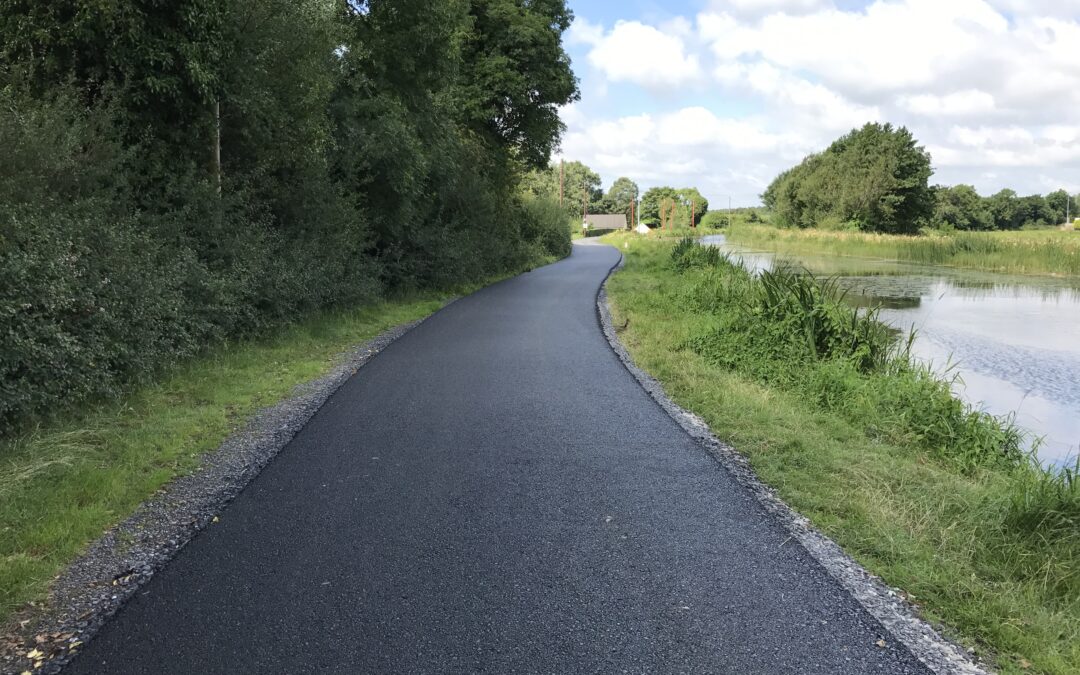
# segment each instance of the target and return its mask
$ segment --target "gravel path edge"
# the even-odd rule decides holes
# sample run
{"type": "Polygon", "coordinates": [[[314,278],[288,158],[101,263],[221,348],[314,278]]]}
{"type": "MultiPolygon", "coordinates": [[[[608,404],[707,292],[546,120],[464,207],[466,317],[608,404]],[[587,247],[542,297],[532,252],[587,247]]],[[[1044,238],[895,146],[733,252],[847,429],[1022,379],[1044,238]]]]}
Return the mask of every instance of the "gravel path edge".
{"type": "Polygon", "coordinates": [[[207,453],[196,471],[175,479],[137,508],[126,520],[108,530],[54,580],[46,601],[17,613],[0,635],[0,674],[56,674],[128,599],[200,532],[217,520],[217,516],[258,474],[282,450],[328,400],[349,378],[390,344],[433,315],[396,326],[340,354],[332,370],[321,378],[298,385],[289,397],[275,405],[259,410],[240,430],[228,436],[217,449],[207,453]]]}
{"type": "Polygon", "coordinates": [[[804,548],[887,632],[932,671],[941,675],[989,675],[986,664],[976,662],[966,650],[946,638],[918,615],[918,610],[905,600],[901,590],[889,587],[881,578],[872,574],[842,550],[840,546],[813,527],[810,521],[790,507],[767,485],[759,479],[746,458],[734,448],[715,437],[704,420],[671,400],[657,380],[637,366],[621,341],[613,322],[607,295],[607,282],[625,263],[625,257],[620,257],[603,282],[597,295],[597,311],[602,330],[615,354],[631,374],[657,403],[683,430],[719,462],[738,483],[748,490],[757,500],[804,548]]]}

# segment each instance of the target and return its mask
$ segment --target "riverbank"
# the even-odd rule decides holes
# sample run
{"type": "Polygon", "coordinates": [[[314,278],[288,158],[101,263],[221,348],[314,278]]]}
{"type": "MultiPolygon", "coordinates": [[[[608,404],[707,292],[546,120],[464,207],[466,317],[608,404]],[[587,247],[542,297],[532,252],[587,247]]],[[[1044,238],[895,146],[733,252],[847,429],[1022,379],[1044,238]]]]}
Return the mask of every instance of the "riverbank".
{"type": "Polygon", "coordinates": [[[442,307],[451,297],[474,289],[478,284],[449,293],[423,293],[347,311],[323,313],[262,340],[241,342],[214,349],[176,368],[119,401],[95,407],[0,442],[0,626],[28,603],[41,600],[57,574],[107,529],[120,522],[164,486],[198,468],[205,456],[262,410],[292,396],[296,387],[332,372],[344,353],[393,327],[419,320],[442,307]]]}
{"type": "Polygon", "coordinates": [[[705,418],[716,435],[744,453],[763,480],[868,568],[904,590],[930,620],[947,623],[959,639],[989,657],[1005,672],[1074,673],[1080,666],[1080,489],[1064,477],[1047,477],[1016,453],[1015,429],[965,408],[917,367],[905,367],[895,352],[883,349],[882,333],[810,287],[774,278],[771,289],[733,268],[718,254],[683,245],[683,254],[672,259],[672,245],[624,236],[613,241],[626,254],[627,264],[607,286],[617,325],[627,325],[620,336],[638,364],[660,380],[675,401],[705,418]]]}
{"type": "Polygon", "coordinates": [[[1080,275],[1080,232],[1050,230],[995,232],[963,232],[944,234],[910,236],[810,229],[801,230],[743,223],[735,223],[725,233],[731,241],[744,245],[791,253],[840,255],[888,259],[921,264],[945,265],[973,269],[1018,274],[1080,275]]]}

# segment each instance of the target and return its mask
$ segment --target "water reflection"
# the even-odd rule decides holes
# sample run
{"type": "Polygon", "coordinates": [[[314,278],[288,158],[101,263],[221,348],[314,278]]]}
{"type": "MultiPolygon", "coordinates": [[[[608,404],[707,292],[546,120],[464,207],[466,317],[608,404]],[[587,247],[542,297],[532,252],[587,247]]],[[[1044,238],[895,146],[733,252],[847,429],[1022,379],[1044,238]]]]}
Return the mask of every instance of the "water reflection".
{"type": "Polygon", "coordinates": [[[848,302],[860,307],[881,306],[881,318],[900,331],[917,330],[918,337],[913,348],[916,356],[943,370],[949,365],[959,377],[957,393],[996,415],[1015,413],[1019,423],[1044,439],[1039,454],[1045,461],[1059,463],[1080,452],[1080,279],[1009,275],[863,258],[819,255],[786,255],[729,244],[721,234],[704,238],[704,242],[721,247],[752,271],[761,271],[789,261],[820,275],[836,276],[848,302]]]}

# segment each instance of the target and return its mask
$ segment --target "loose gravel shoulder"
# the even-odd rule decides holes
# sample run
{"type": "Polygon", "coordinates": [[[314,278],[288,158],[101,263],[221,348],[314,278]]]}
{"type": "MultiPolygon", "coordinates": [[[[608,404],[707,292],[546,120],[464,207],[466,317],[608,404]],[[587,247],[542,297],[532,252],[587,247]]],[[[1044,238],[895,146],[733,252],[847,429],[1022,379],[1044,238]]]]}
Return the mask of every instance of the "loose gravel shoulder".
{"type": "Polygon", "coordinates": [[[395,327],[341,355],[332,371],[322,378],[298,386],[290,398],[258,412],[243,429],[226,439],[218,449],[207,454],[197,471],[173,481],[123,522],[108,531],[56,579],[45,604],[22,611],[7,628],[0,644],[0,673],[56,673],[140,587],[177,554],[193,537],[215,521],[219,512],[277,455],[335,391],[379,352],[424,320],[395,327]]]}
{"type": "MultiPolygon", "coordinates": [[[[919,617],[916,609],[903,599],[903,591],[890,587],[851,558],[834,542],[813,527],[809,520],[792,509],[769,487],[759,479],[744,456],[714,436],[706,423],[700,417],[678,405],[668,397],[659,382],[636,365],[620,340],[613,322],[607,296],[607,278],[598,296],[597,308],[604,333],[612,348],[629,371],[647,392],[676,423],[722,464],[736,481],[751,492],[761,504],[869,613],[883,625],[896,640],[903,644],[924,664],[936,674],[983,675],[988,672],[982,664],[975,663],[964,649],[945,638],[930,625],[919,617]]],[[[608,278],[624,265],[624,258],[610,272],[608,278]]]]}

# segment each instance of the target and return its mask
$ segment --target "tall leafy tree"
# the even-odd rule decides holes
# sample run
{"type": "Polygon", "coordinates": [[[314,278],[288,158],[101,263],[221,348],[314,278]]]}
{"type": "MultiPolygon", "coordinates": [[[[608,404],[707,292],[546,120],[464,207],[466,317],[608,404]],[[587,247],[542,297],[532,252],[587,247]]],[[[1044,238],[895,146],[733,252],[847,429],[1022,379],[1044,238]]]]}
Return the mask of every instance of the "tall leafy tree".
{"type": "Polygon", "coordinates": [[[567,161],[561,165],[557,161],[544,168],[527,172],[522,180],[522,188],[526,193],[559,202],[560,198],[560,170],[562,174],[562,202],[566,210],[571,214],[581,214],[584,203],[590,213],[597,213],[606,208],[603,202],[602,180],[599,174],[580,161],[567,161]]]}
{"type": "Polygon", "coordinates": [[[604,199],[605,211],[611,213],[620,213],[625,214],[629,223],[631,216],[631,207],[639,195],[639,189],[636,183],[626,177],[620,177],[615,180],[607,192],[604,199]]]}
{"type": "Polygon", "coordinates": [[[825,152],[807,157],[801,164],[777,177],[762,196],[766,203],[772,207],[780,223],[801,227],[815,226],[826,221],[855,223],[862,229],[887,232],[914,232],[932,216],[933,197],[927,182],[932,172],[929,154],[915,140],[906,127],[895,128],[888,124],[868,124],[836,140],[825,152]]]}
{"type": "Polygon", "coordinates": [[[661,225],[661,208],[671,203],[678,201],[680,196],[676,189],[664,186],[650,188],[642,195],[640,204],[641,212],[641,221],[652,228],[661,225]]]}
{"type": "Polygon", "coordinates": [[[579,99],[577,80],[571,69],[569,57],[562,48],[560,36],[570,25],[573,15],[563,0],[472,0],[468,3],[470,23],[463,35],[461,81],[458,91],[458,110],[470,127],[492,142],[512,150],[516,158],[529,168],[545,167],[564,127],[558,115],[558,107],[579,99]]]}
{"type": "Polygon", "coordinates": [[[939,187],[935,189],[935,206],[932,220],[935,225],[944,226],[960,230],[985,230],[993,228],[993,221],[991,213],[984,199],[969,185],[959,185],[951,187],[939,187]]]}
{"type": "Polygon", "coordinates": [[[681,203],[686,212],[686,219],[689,220],[692,208],[693,223],[700,223],[702,218],[708,210],[709,205],[707,200],[700,192],[697,188],[691,187],[689,188],[683,188],[678,191],[681,203]]]}

